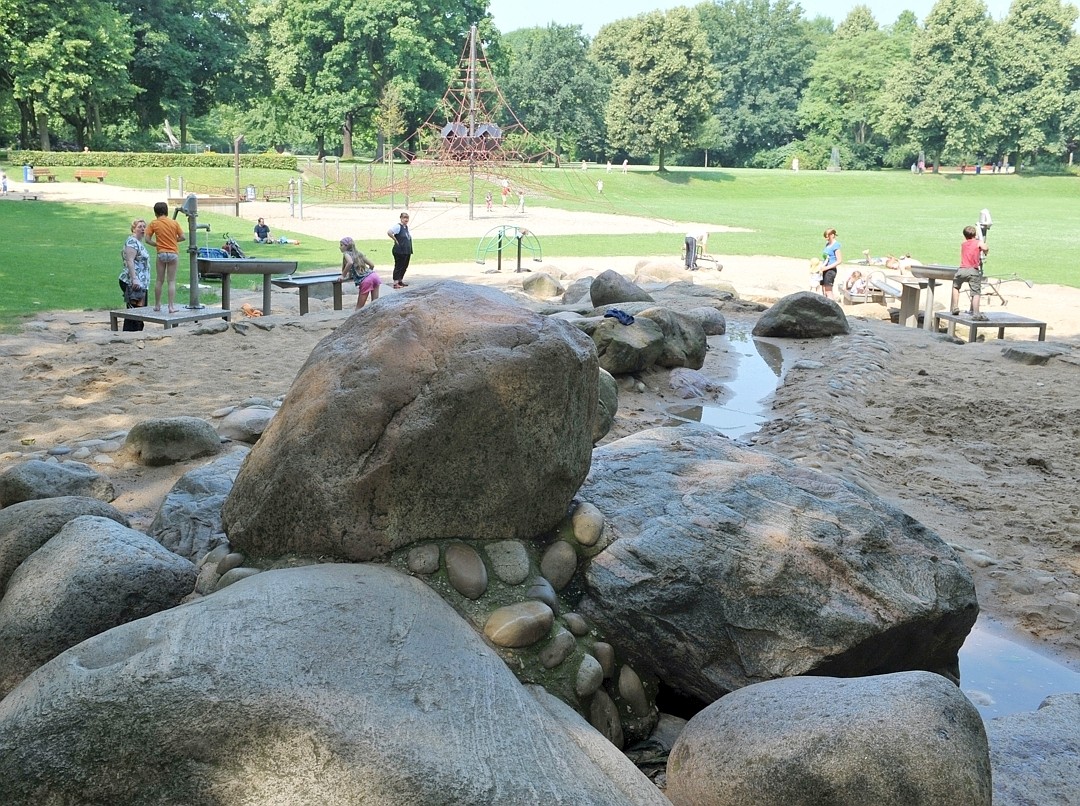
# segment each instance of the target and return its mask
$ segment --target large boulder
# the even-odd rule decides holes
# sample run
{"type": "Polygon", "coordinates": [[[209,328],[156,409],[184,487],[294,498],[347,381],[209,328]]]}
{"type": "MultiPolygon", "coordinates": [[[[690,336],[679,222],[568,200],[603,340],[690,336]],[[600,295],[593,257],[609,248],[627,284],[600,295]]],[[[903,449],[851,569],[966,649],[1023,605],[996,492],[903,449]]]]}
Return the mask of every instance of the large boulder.
{"type": "Polygon", "coordinates": [[[503,806],[583,803],[614,806],[668,803],[653,785],[566,708],[526,690],[473,629],[423,583],[384,566],[333,564],[264,572],[195,602],[117,628],[80,644],[42,667],[0,704],[0,802],[14,806],[46,803],[181,804],[211,806],[227,803],[348,804],[499,804],[503,806]]]}
{"type": "Polygon", "coordinates": [[[116,497],[114,485],[108,478],[82,463],[74,461],[62,462],[31,459],[12,466],[0,474],[0,507],[7,507],[25,501],[65,496],[75,496],[88,497],[108,502],[116,497]]]}
{"type": "Polygon", "coordinates": [[[802,291],[782,298],[765,311],[755,325],[752,332],[753,336],[792,338],[820,338],[850,334],[850,326],[843,310],[835,301],[808,291],[802,291]]]}
{"type": "Polygon", "coordinates": [[[616,376],[639,372],[654,365],[665,351],[665,336],[663,330],[652,319],[637,316],[632,324],[623,325],[616,318],[606,317],[590,326],[600,366],[612,375],[616,376]]]}
{"type": "Polygon", "coordinates": [[[994,779],[994,806],[1069,806],[1076,803],[1080,792],[1080,693],[1054,695],[1044,700],[1035,712],[1011,714],[993,719],[987,725],[994,779]]]}
{"type": "Polygon", "coordinates": [[[618,272],[611,270],[606,270],[597,276],[590,285],[590,296],[593,307],[602,307],[607,305],[631,302],[653,302],[653,297],[646,291],[618,272]]]}
{"type": "Polygon", "coordinates": [[[224,502],[249,451],[245,448],[233,451],[203,466],[187,472],[174,485],[165,498],[148,530],[148,534],[171,551],[194,562],[220,545],[227,543],[221,513],[224,502]]]}
{"type": "Polygon", "coordinates": [[[157,418],[138,423],[130,430],[125,441],[125,448],[139,463],[149,466],[162,466],[219,453],[221,449],[221,439],[211,423],[199,418],[186,416],[157,418]]]}
{"type": "Polygon", "coordinates": [[[89,515],[109,518],[125,526],[129,525],[128,519],[111,505],[98,499],[81,496],[62,496],[54,498],[28,500],[0,510],[0,597],[3,592],[12,573],[29,556],[59,532],[66,523],[82,515],[89,515]]]}
{"type": "Polygon", "coordinates": [[[599,442],[612,428],[618,408],[618,383],[610,373],[601,368],[599,372],[598,383],[598,401],[592,436],[593,444],[599,442]]]}
{"type": "Polygon", "coordinates": [[[494,290],[445,281],[390,298],[352,318],[318,344],[298,374],[280,411],[245,461],[222,513],[232,547],[256,558],[296,553],[366,561],[418,540],[457,537],[481,539],[531,538],[558,524],[589,468],[598,387],[596,354],[590,340],[571,325],[530,312],[494,290]]]}
{"type": "Polygon", "coordinates": [[[686,725],[669,756],[666,794],[676,806],[867,806],[991,806],[991,769],[986,735],[978,712],[953,683],[929,672],[909,672],[856,679],[794,678],[753,685],[730,694],[694,716],[686,725]]]}
{"type": "Polygon", "coordinates": [[[580,496],[603,511],[612,543],[593,559],[586,572],[580,612],[641,671],[652,673],[680,694],[707,704],[747,684],[806,673],[852,676],[921,669],[957,673],[957,653],[979,612],[972,578],[952,549],[932,531],[862,488],[781,459],[737,447],[704,425],[648,430],[598,448],[580,496]]]}
{"type": "Polygon", "coordinates": [[[40,665],[81,641],[122,624],[174,606],[195,587],[195,565],[170,552],[150,538],[108,518],[83,515],[67,523],[56,536],[26,559],[12,575],[0,604],[0,698],[40,665]]]}
{"type": "Polygon", "coordinates": [[[664,335],[663,349],[656,361],[657,365],[668,368],[681,367],[699,369],[703,366],[707,349],[707,338],[703,327],[696,319],[663,307],[653,307],[641,312],[637,317],[649,319],[659,326],[664,335]]]}

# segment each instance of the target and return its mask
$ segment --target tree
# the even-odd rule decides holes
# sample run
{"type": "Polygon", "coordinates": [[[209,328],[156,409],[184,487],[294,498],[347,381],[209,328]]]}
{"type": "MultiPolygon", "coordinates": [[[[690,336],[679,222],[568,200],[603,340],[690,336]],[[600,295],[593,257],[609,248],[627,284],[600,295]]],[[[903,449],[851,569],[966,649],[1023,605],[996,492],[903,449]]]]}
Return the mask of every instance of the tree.
{"type": "Polygon", "coordinates": [[[99,128],[101,107],[128,102],[135,93],[125,70],[132,48],[132,41],[124,18],[104,0],[89,0],[80,4],[51,4],[35,0],[0,0],[0,20],[4,33],[0,35],[0,46],[4,54],[0,63],[0,87],[8,90],[21,112],[20,142],[27,147],[33,130],[42,150],[51,150],[50,133],[53,124],[65,120],[73,127],[77,145],[83,147],[89,136],[99,128]]]}
{"type": "Polygon", "coordinates": [[[561,154],[563,145],[569,141],[578,156],[600,154],[604,145],[603,108],[608,85],[588,58],[589,40],[582,34],[580,26],[560,26],[552,24],[545,28],[523,29],[503,37],[503,46],[509,53],[510,69],[502,88],[508,103],[524,126],[534,134],[551,136],[556,154],[561,154]]]}
{"type": "Polygon", "coordinates": [[[969,160],[984,151],[993,138],[986,123],[997,101],[996,70],[992,48],[987,45],[992,24],[982,0],[939,0],[926,18],[924,29],[913,38],[911,62],[895,69],[889,80],[879,124],[896,143],[905,143],[912,151],[924,150],[933,156],[935,169],[943,159],[969,160]]]}
{"type": "Polygon", "coordinates": [[[590,58],[612,71],[611,95],[605,110],[605,120],[610,145],[635,156],[657,154],[659,170],[665,171],[664,159],[665,149],[692,145],[697,130],[706,119],[715,95],[717,76],[707,59],[707,41],[697,16],[687,8],[677,8],[665,13],[654,12],[602,28],[593,44],[590,58]]]}
{"type": "Polygon", "coordinates": [[[996,29],[996,54],[999,67],[998,102],[993,111],[995,129],[1000,132],[1003,150],[1016,152],[1015,164],[1020,165],[1022,154],[1036,155],[1041,152],[1059,155],[1064,152],[1066,134],[1062,126],[1070,88],[1068,50],[1075,37],[1073,26],[1077,18],[1076,8],[1056,0],[1014,0],[1007,17],[996,29]]]}
{"type": "Polygon", "coordinates": [[[206,113],[218,103],[231,101],[240,96],[241,91],[235,68],[247,46],[241,22],[246,8],[237,0],[173,0],[167,3],[146,3],[135,0],[117,0],[118,7],[130,17],[135,49],[130,68],[133,81],[141,90],[134,107],[140,126],[145,129],[158,128],[167,117],[179,123],[181,144],[188,142],[188,120],[206,113]]]}
{"type": "Polygon", "coordinates": [[[372,133],[379,102],[391,81],[397,84],[406,118],[406,131],[415,131],[440,99],[455,72],[471,24],[488,25],[485,0],[416,0],[405,15],[398,0],[272,0],[259,19],[267,28],[268,51],[265,55],[276,104],[285,106],[294,123],[314,136],[321,154],[328,143],[343,142],[343,153],[352,154],[352,140],[358,129],[372,133]]]}
{"type": "Polygon", "coordinates": [[[808,82],[799,106],[800,122],[804,129],[824,137],[835,145],[846,144],[856,154],[865,153],[872,147],[879,151],[887,144],[874,126],[883,113],[883,93],[889,76],[897,64],[907,61],[911,41],[906,34],[893,34],[881,29],[867,6],[856,6],[838,28],[832,38],[821,51],[808,72],[808,82]]]}
{"type": "Polygon", "coordinates": [[[722,155],[727,164],[747,165],[755,153],[782,145],[798,137],[798,105],[807,72],[814,58],[814,42],[820,32],[803,21],[800,7],[785,0],[726,0],[722,3],[702,4],[696,8],[707,36],[707,48],[723,89],[712,112],[716,119],[715,128],[726,133],[725,140],[732,144],[722,155]]]}

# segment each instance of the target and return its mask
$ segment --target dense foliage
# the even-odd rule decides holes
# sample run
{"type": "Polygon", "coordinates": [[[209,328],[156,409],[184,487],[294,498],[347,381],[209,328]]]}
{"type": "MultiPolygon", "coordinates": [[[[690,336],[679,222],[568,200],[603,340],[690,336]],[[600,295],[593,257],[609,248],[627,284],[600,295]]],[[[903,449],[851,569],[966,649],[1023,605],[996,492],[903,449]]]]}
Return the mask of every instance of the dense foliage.
{"type": "Polygon", "coordinates": [[[448,117],[441,103],[447,89],[460,83],[460,65],[470,26],[475,25],[505,99],[539,143],[568,159],[637,161],[779,167],[797,157],[805,168],[824,167],[835,150],[847,169],[911,164],[924,154],[927,164],[997,162],[1063,166],[1080,138],[1080,54],[1076,7],[1062,0],[1015,0],[1004,20],[992,20],[982,0],[940,0],[921,23],[909,11],[882,25],[865,6],[856,7],[836,28],[826,18],[807,19],[794,0],[721,0],[623,19],[604,27],[592,41],[575,25],[501,33],[493,27],[485,0],[180,0],[165,4],[96,0],[67,5],[36,0],[0,0],[0,144],[51,152],[167,150],[166,120],[171,121],[183,148],[229,152],[240,133],[246,150],[379,156],[386,141],[413,140],[424,122],[448,117]]]}

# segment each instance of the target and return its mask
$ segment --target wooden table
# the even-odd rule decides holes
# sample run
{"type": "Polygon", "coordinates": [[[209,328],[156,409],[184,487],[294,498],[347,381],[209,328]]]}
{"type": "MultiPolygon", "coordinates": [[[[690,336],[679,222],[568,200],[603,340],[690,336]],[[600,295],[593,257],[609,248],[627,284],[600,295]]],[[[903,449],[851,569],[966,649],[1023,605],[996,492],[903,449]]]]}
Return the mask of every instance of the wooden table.
{"type": "Polygon", "coordinates": [[[333,304],[334,310],[343,310],[342,278],[340,272],[335,271],[331,273],[310,274],[271,279],[273,285],[280,288],[297,288],[299,292],[299,312],[301,316],[309,313],[309,293],[312,286],[329,283],[333,285],[333,304]]]}
{"type": "Polygon", "coordinates": [[[948,323],[947,334],[954,337],[956,323],[968,327],[968,344],[976,341],[979,329],[985,328],[998,330],[997,339],[1004,339],[1005,328],[1015,328],[1032,327],[1038,329],[1038,341],[1045,341],[1047,323],[1022,316],[1005,312],[984,313],[988,321],[975,321],[969,313],[955,314],[940,312],[934,315],[934,326],[936,331],[942,319],[948,323]]]}
{"type": "Polygon", "coordinates": [[[292,275],[296,270],[298,262],[283,260],[223,258],[201,258],[197,259],[199,276],[218,275],[222,278],[221,302],[224,309],[230,308],[230,298],[231,278],[232,274],[263,274],[263,297],[262,312],[268,315],[271,311],[271,276],[276,274],[281,275],[292,275]]]}

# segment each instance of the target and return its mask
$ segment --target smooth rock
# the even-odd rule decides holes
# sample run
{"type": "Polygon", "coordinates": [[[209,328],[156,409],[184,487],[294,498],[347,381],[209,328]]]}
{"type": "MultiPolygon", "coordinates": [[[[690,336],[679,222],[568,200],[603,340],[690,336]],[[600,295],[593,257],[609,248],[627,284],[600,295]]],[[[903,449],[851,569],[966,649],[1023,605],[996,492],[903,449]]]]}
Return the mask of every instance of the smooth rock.
{"type": "Polygon", "coordinates": [[[484,627],[484,634],[497,646],[512,648],[520,648],[533,645],[546,636],[554,622],[554,614],[551,608],[539,601],[526,601],[499,608],[490,615],[484,627]]]}
{"type": "Polygon", "coordinates": [[[469,599],[478,599],[487,590],[488,582],[487,570],[483,560],[475,549],[464,543],[456,542],[448,545],[445,551],[445,559],[448,581],[457,592],[469,599]]]}

